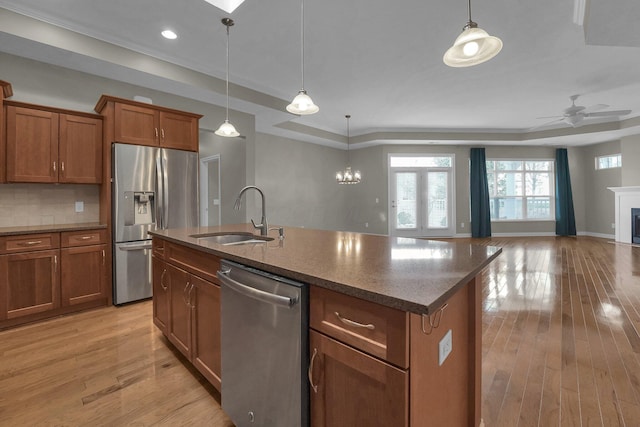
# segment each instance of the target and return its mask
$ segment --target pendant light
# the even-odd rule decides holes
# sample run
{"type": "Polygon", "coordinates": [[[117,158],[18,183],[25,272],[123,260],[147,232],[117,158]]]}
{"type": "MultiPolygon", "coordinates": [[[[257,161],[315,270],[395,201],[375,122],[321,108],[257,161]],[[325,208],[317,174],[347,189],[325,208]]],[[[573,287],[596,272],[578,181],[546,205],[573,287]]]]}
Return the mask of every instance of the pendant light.
{"type": "Polygon", "coordinates": [[[471,18],[471,0],[468,0],[468,15],[469,19],[467,23],[463,28],[463,32],[457,37],[452,47],[448,49],[444,55],[443,60],[446,65],[453,67],[466,67],[480,64],[487,61],[497,55],[502,48],[503,44],[499,38],[490,35],[485,31],[478,27],[477,23],[473,22],[471,18]]]}
{"type": "Polygon", "coordinates": [[[220,21],[226,26],[227,41],[226,58],[226,118],[224,122],[215,132],[215,134],[220,136],[227,137],[236,137],[240,135],[235,128],[229,121],[229,28],[234,25],[234,21],[229,18],[224,18],[220,21]]]}
{"type": "Polygon", "coordinates": [[[304,0],[301,0],[301,68],[302,82],[301,89],[290,104],[285,108],[288,112],[299,115],[308,115],[313,114],[319,111],[319,107],[313,103],[312,99],[308,95],[304,87],[304,0]]]}
{"type": "Polygon", "coordinates": [[[349,119],[352,117],[349,115],[344,115],[347,120],[347,165],[345,171],[340,171],[336,173],[336,181],[340,184],[356,184],[360,182],[362,177],[360,171],[357,170],[353,173],[349,164],[349,152],[350,138],[349,119]]]}

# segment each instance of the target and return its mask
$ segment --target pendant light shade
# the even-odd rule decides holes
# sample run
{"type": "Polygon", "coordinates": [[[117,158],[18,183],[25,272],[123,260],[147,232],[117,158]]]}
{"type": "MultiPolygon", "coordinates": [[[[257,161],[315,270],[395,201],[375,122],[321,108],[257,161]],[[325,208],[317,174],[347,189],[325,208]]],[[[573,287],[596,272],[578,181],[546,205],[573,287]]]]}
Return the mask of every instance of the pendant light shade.
{"type": "Polygon", "coordinates": [[[489,60],[498,54],[504,45],[499,38],[490,35],[485,31],[477,26],[477,23],[473,22],[471,18],[471,0],[468,1],[468,15],[469,19],[462,32],[456,39],[452,47],[447,50],[444,55],[443,60],[446,65],[453,67],[466,67],[480,64],[489,60]]]}
{"type": "Polygon", "coordinates": [[[304,59],[304,0],[301,0],[301,78],[301,89],[290,104],[286,108],[287,111],[293,114],[302,115],[308,115],[316,113],[319,111],[319,107],[313,103],[312,99],[309,96],[304,88],[304,68],[305,64],[304,59]]]}
{"type": "Polygon", "coordinates": [[[350,134],[349,123],[350,115],[346,115],[345,117],[347,120],[347,165],[344,171],[340,171],[336,173],[336,181],[340,184],[356,184],[361,182],[362,176],[359,170],[353,171],[349,165],[349,156],[350,134]]]}
{"type": "Polygon", "coordinates": [[[227,41],[226,58],[226,118],[224,122],[215,132],[215,134],[224,137],[236,137],[240,135],[235,128],[229,121],[229,28],[234,25],[234,21],[229,18],[224,18],[220,21],[226,26],[227,41]]]}

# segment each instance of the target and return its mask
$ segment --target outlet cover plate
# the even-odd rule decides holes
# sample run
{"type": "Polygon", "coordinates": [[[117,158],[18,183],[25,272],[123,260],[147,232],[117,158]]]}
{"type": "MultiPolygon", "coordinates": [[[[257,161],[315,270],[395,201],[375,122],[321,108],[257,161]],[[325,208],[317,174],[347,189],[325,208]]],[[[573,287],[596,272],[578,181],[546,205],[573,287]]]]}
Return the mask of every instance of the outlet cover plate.
{"type": "Polygon", "coordinates": [[[448,330],[444,337],[440,340],[439,345],[439,365],[441,366],[450,354],[452,350],[452,330],[448,330]]]}

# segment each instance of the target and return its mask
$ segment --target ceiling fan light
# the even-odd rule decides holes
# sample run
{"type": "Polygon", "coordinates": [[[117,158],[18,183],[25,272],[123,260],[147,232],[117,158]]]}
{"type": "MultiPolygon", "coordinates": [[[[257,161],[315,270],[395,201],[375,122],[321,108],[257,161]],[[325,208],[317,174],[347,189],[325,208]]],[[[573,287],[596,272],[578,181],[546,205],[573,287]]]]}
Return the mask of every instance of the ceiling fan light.
{"type": "Polygon", "coordinates": [[[578,114],[574,115],[564,117],[565,122],[569,124],[574,127],[576,127],[583,121],[584,117],[582,114],[578,114]]]}
{"type": "Polygon", "coordinates": [[[313,103],[312,99],[309,97],[304,89],[301,89],[298,93],[291,103],[292,104],[287,105],[286,110],[293,114],[302,115],[306,115],[313,114],[319,111],[319,107],[313,103]]]}
{"type": "Polygon", "coordinates": [[[240,135],[235,128],[228,120],[229,119],[225,119],[224,123],[220,125],[220,126],[214,133],[217,135],[224,137],[237,137],[240,135]]]}
{"type": "Polygon", "coordinates": [[[471,26],[468,24],[460,35],[456,39],[452,47],[447,50],[444,55],[443,60],[446,65],[453,67],[466,67],[480,64],[489,60],[494,57],[501,51],[503,44],[501,40],[495,36],[491,36],[483,29],[471,26]]]}

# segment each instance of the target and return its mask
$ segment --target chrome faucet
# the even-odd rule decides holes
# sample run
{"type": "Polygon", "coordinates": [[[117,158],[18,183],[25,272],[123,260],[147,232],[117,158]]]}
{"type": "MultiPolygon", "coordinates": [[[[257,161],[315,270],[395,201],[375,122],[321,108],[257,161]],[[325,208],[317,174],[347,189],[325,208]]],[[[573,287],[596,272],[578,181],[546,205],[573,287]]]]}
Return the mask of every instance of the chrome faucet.
{"type": "Polygon", "coordinates": [[[243,188],[240,192],[235,202],[234,209],[239,210],[241,206],[241,197],[247,190],[251,189],[255,189],[261,195],[262,207],[261,224],[256,224],[252,218],[251,221],[255,229],[260,229],[260,235],[265,237],[268,233],[268,226],[266,217],[265,198],[264,193],[256,186],[251,185],[243,188]]]}

